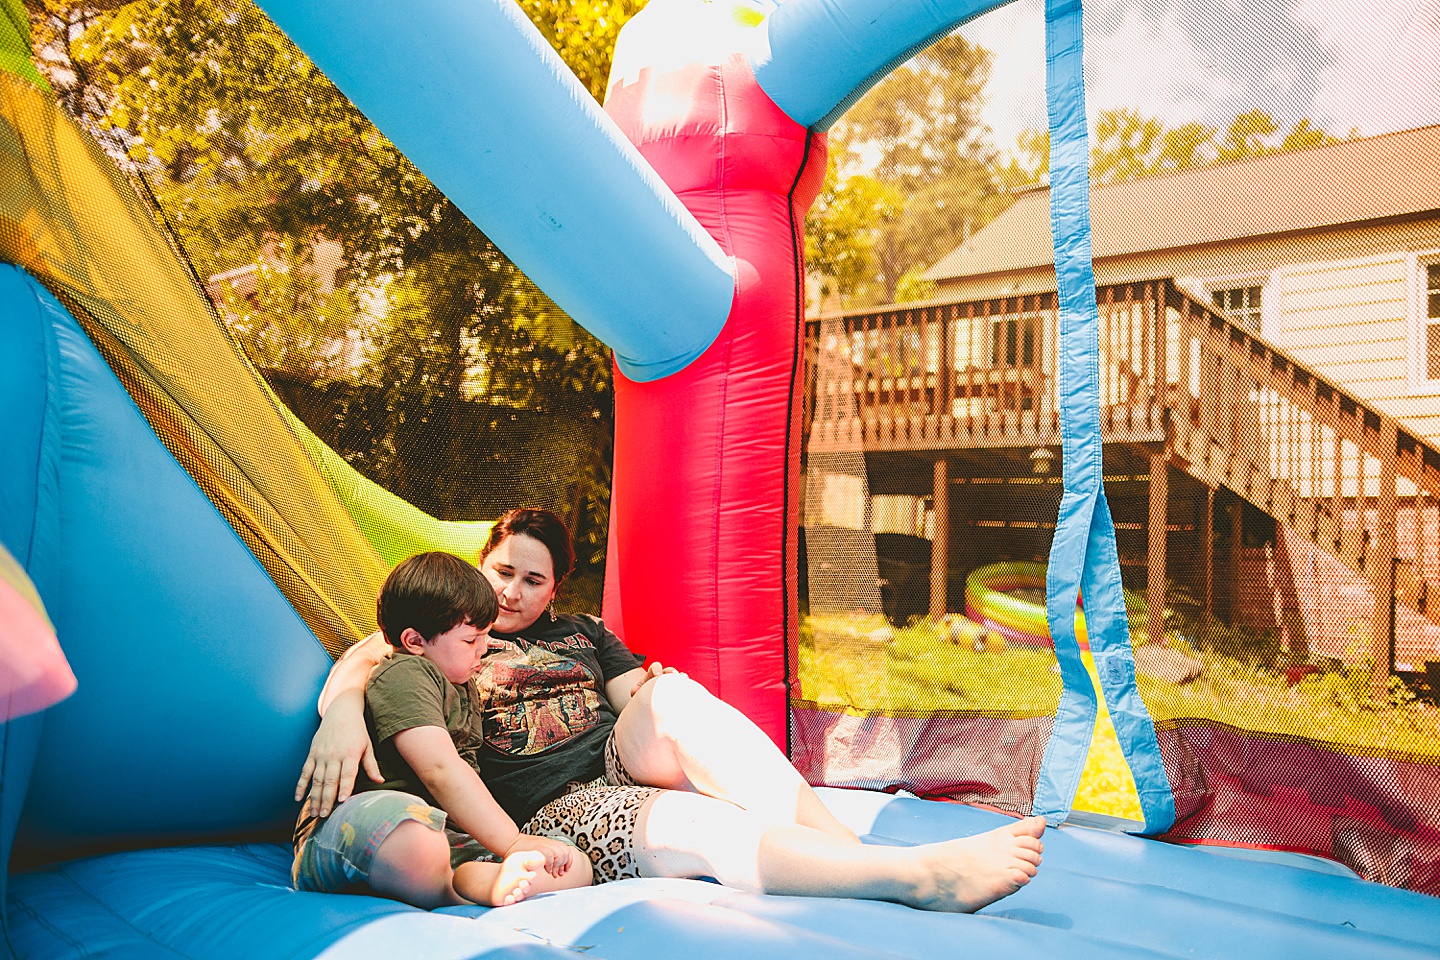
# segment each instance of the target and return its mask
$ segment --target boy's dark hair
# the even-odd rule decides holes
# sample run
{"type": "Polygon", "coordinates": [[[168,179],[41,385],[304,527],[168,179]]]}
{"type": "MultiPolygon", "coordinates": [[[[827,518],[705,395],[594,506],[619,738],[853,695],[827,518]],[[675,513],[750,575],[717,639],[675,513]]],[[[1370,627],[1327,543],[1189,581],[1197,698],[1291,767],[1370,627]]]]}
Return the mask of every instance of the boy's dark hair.
{"type": "Polygon", "coordinates": [[[427,642],[462,623],[483,628],[493,623],[499,612],[494,589],[477,569],[460,558],[446,552],[427,552],[408,558],[393,570],[382,585],[377,602],[377,618],[381,629],[388,642],[397,649],[401,648],[400,637],[405,629],[414,628],[427,642]]]}

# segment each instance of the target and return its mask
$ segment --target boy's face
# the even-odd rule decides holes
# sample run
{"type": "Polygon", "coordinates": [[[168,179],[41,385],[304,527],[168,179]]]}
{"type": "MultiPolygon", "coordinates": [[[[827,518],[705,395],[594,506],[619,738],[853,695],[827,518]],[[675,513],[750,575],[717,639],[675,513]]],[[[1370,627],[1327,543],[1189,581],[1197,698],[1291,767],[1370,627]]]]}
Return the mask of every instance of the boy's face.
{"type": "Polygon", "coordinates": [[[489,645],[489,626],[481,628],[466,623],[462,623],[436,636],[431,642],[422,644],[421,655],[435,664],[452,683],[462,684],[469,681],[478,670],[489,645]]]}

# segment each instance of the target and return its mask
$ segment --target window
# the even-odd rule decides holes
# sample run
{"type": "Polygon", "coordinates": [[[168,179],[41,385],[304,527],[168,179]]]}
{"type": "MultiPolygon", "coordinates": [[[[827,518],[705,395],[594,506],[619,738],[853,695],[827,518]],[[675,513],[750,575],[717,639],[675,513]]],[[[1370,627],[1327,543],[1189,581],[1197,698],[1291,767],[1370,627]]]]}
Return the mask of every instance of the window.
{"type": "Polygon", "coordinates": [[[1406,372],[1409,390],[1412,395],[1440,396],[1440,250],[1427,250],[1410,254],[1407,267],[1406,372]]]}
{"type": "Polygon", "coordinates": [[[1433,380],[1440,380],[1440,263],[1424,264],[1424,288],[1422,292],[1421,301],[1424,309],[1425,353],[1426,378],[1433,380]]]}
{"type": "Polygon", "coordinates": [[[1212,290],[1212,301],[1217,311],[1237,325],[1259,333],[1262,327],[1262,287],[1258,285],[1212,290]]]}
{"type": "Polygon", "coordinates": [[[990,361],[992,366],[1033,366],[1038,362],[1043,346],[1043,318],[1037,315],[1027,315],[1018,317],[1003,317],[992,320],[990,361]]]}

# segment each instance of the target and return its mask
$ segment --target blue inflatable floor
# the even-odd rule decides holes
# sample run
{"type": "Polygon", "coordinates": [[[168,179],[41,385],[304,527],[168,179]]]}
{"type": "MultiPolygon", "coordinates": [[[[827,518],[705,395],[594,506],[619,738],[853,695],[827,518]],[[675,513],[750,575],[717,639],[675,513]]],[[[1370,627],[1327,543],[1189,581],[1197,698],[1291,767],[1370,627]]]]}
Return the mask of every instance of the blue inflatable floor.
{"type": "MultiPolygon", "coordinates": [[[[11,947],[22,960],[84,958],[329,958],[454,960],[485,957],[690,958],[923,958],[971,956],[1042,960],[1065,958],[1366,958],[1440,958],[1440,903],[1430,897],[1362,881],[1325,862],[1302,865],[1236,859],[1088,827],[1068,826],[1048,833],[1043,871],[1027,888],[973,916],[929,914],[888,903],[756,896],[701,881],[636,880],[549,895],[501,909],[457,908],[428,913],[376,898],[294,892],[288,885],[289,850],[269,844],[164,849],[97,857],[11,878],[11,947]]],[[[871,843],[910,843],[971,834],[1005,822],[999,814],[964,807],[862,792],[824,790],[825,801],[871,843]]]]}

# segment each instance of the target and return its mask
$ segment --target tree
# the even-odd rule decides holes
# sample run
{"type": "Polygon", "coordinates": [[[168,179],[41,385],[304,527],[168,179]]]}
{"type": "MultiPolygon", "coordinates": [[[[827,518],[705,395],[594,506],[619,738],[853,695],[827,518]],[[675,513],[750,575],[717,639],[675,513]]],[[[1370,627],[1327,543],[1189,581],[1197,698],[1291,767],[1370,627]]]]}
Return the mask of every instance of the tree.
{"type": "Polygon", "coordinates": [[[307,379],[325,379],[337,375],[346,364],[347,333],[355,311],[349,289],[327,285],[318,274],[313,245],[298,246],[286,239],[276,239],[263,251],[253,269],[214,282],[213,292],[238,339],[245,344],[251,361],[259,368],[307,379]]]}
{"type": "MultiPolygon", "coordinates": [[[[1091,145],[1091,181],[1097,184],[1109,184],[1281,152],[1341,142],[1338,138],[1313,125],[1307,117],[1296,121],[1283,138],[1276,139],[1280,127],[1268,113],[1259,109],[1242,112],[1232,119],[1222,135],[1216,127],[1193,122],[1171,128],[1157,118],[1145,117],[1133,108],[1112,108],[1097,114],[1091,145]]],[[[1001,178],[1011,189],[1040,182],[1049,174],[1049,131],[1029,130],[1020,133],[1015,152],[1001,171],[1001,178]]]]}
{"type": "Polygon", "coordinates": [[[823,187],[806,218],[805,235],[807,270],[818,282],[820,303],[838,295],[844,303],[868,289],[875,274],[874,246],[879,232],[876,224],[893,222],[903,206],[903,199],[897,191],[864,174],[856,174],[842,180],[837,174],[836,154],[842,152],[832,139],[832,151],[823,187]]]}
{"type": "MultiPolygon", "coordinates": [[[[566,512],[580,539],[582,563],[602,554],[609,480],[610,356],[525,278],[253,5],[243,0],[143,0],[120,7],[114,0],[31,0],[38,46],[67,106],[147,180],[197,271],[205,277],[256,264],[256,292],[245,299],[226,293],[223,313],[255,362],[275,376],[341,379],[387,398],[381,407],[362,403],[364,424],[347,423],[344,404],[333,422],[309,424],[373,478],[442,518],[492,515],[497,505],[476,500],[475,463],[460,456],[488,456],[456,428],[480,406],[535,413],[579,426],[558,431],[585,445],[586,462],[565,465],[566,492],[548,494],[545,504],[566,512]],[[306,253],[322,237],[344,245],[343,297],[319,301],[302,268],[306,253]],[[356,343],[367,349],[362,363],[348,357],[356,343]]],[[[608,71],[613,32],[642,4],[526,1],[524,5],[550,39],[584,71],[581,81],[594,90],[608,71]]],[[[526,498],[524,485],[513,485],[508,496],[526,498]]]]}
{"type": "Polygon", "coordinates": [[[647,0],[520,0],[518,4],[598,102],[603,102],[614,49],[620,28],[646,5],[647,0]]]}
{"type": "Polygon", "coordinates": [[[997,177],[997,158],[980,117],[981,97],[990,70],[990,53],[953,34],[939,40],[888,76],[837,122],[830,138],[833,166],[806,229],[819,239],[810,249],[811,267],[822,283],[855,300],[894,302],[902,279],[911,274],[910,289],[923,290],[917,275],[961,236],[980,228],[1008,204],[997,177]],[[873,264],[874,286],[869,288],[857,279],[860,264],[873,264]]]}

